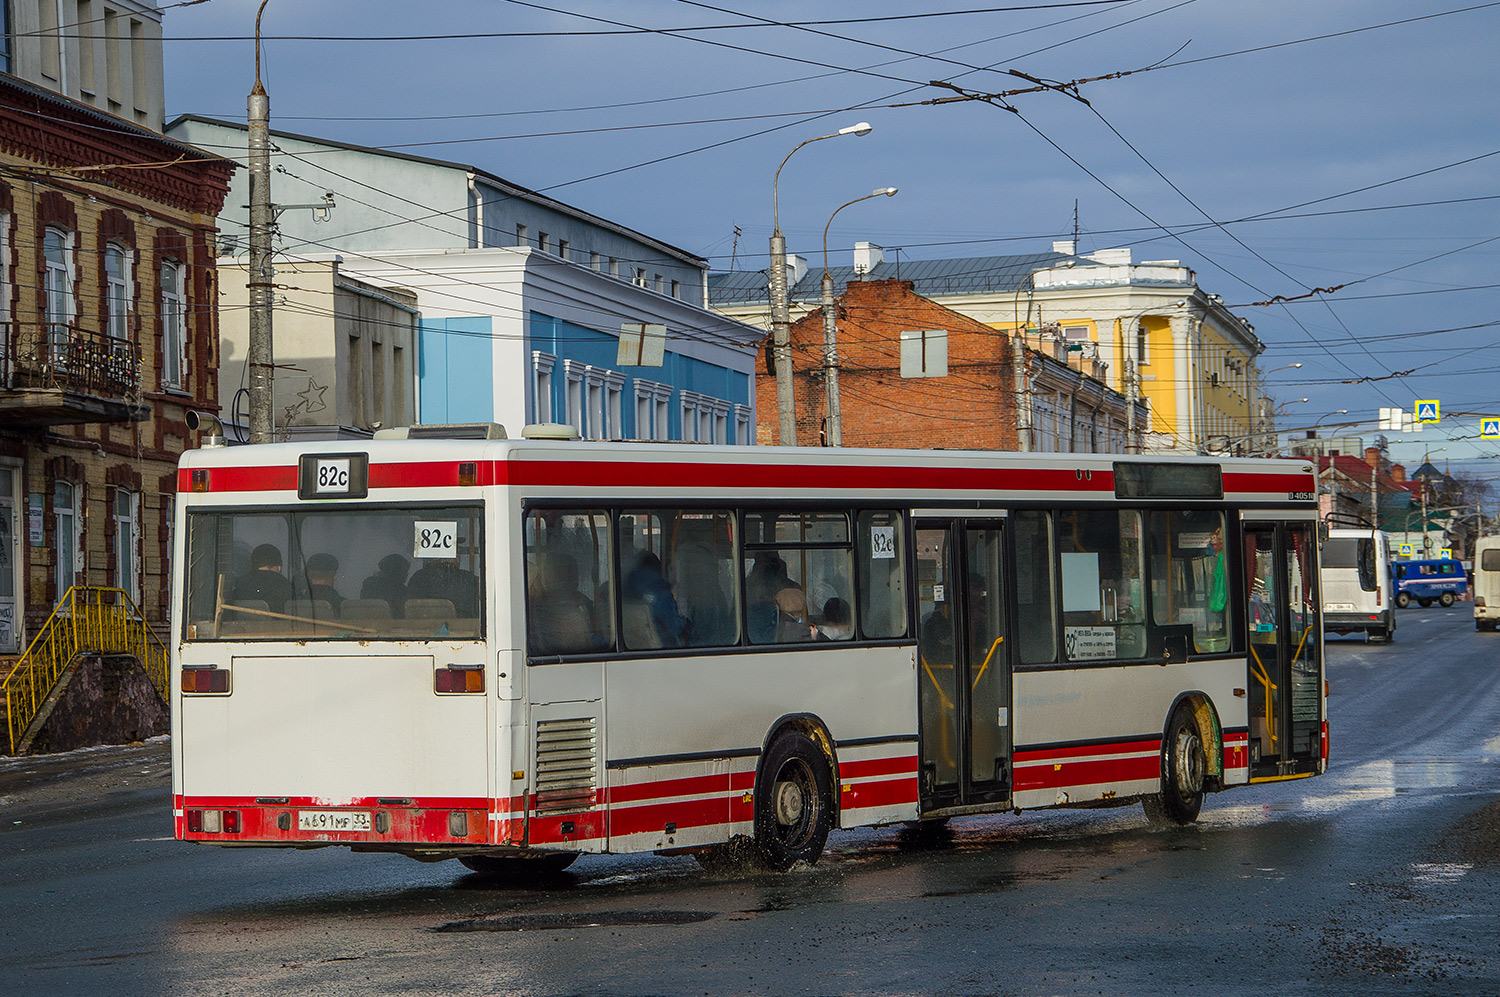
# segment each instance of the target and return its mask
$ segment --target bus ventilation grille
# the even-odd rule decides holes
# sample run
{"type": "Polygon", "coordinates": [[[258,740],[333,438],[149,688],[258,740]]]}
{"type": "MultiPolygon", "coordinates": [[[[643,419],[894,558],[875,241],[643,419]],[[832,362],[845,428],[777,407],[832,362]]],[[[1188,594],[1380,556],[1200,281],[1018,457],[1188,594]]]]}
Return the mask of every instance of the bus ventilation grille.
{"type": "Polygon", "coordinates": [[[593,718],[541,721],[537,722],[536,813],[575,812],[593,807],[597,799],[596,767],[597,759],[597,720],[593,718]]]}

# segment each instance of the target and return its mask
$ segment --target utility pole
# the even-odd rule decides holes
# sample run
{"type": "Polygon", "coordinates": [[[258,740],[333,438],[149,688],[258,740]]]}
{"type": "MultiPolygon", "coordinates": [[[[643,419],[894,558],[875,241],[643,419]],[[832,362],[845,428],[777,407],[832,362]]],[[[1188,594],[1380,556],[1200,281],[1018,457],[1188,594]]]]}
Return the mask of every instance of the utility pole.
{"type": "Polygon", "coordinates": [[[1127,391],[1126,436],[1125,453],[1139,453],[1140,449],[1136,436],[1136,418],[1137,384],[1136,366],[1134,360],[1126,359],[1124,362],[1127,391]]]}
{"type": "Polygon", "coordinates": [[[272,212],[270,200],[269,129],[269,98],[260,79],[260,43],[261,17],[268,0],[262,0],[256,19],[256,80],[247,102],[249,184],[250,188],[250,212],[249,223],[250,264],[248,285],[250,305],[248,350],[250,442],[255,445],[274,442],[272,403],[274,368],[272,341],[272,316],[274,269],[272,261],[272,212]]]}

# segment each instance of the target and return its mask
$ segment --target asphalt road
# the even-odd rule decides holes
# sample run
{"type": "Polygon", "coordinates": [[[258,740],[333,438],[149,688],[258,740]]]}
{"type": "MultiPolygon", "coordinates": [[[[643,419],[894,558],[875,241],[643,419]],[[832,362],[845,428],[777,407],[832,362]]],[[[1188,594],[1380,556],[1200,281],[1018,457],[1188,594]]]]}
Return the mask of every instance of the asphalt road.
{"type": "Polygon", "coordinates": [[[495,885],[457,866],[329,849],[306,852],[214,849],[172,841],[167,747],[162,743],[0,763],[0,993],[49,994],[1017,994],[1500,994],[1500,634],[1476,633],[1465,603],[1450,609],[1405,609],[1393,646],[1333,637],[1328,645],[1333,751],[1330,773],[1322,778],[1211,795],[1199,824],[1185,829],[1151,830],[1139,807],[964,819],[936,841],[909,841],[895,828],[835,833],[822,863],[784,875],[709,875],[689,858],[588,858],[548,885],[495,885]]]}

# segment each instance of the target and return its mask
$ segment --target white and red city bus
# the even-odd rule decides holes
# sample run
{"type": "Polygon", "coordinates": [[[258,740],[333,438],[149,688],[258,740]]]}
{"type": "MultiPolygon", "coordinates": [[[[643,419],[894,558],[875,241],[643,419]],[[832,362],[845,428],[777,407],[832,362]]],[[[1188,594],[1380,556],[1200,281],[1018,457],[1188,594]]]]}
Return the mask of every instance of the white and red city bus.
{"type": "Polygon", "coordinates": [[[761,448],[534,439],[440,439],[463,428],[412,427],[411,438],[190,450],[180,461],[174,559],[173,736],[175,829],[180,839],[223,845],[330,846],[460,860],[478,870],[560,868],[581,853],[657,851],[713,859],[749,851],[774,868],[818,859],[830,829],[1012,810],[1143,801],[1153,819],[1190,823],[1210,790],[1322,773],[1328,754],[1313,467],[1300,461],[1079,454],[761,448]]]}

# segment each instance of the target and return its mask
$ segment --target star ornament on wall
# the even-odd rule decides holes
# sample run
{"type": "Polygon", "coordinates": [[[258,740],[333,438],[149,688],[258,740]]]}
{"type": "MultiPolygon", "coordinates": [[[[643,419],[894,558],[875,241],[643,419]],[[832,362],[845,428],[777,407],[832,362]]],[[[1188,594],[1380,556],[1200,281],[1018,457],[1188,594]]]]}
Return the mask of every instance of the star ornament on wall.
{"type": "Polygon", "coordinates": [[[311,413],[324,410],[326,406],[324,395],[329,386],[319,386],[314,379],[309,377],[309,384],[307,388],[298,394],[304,412],[311,413]]]}

